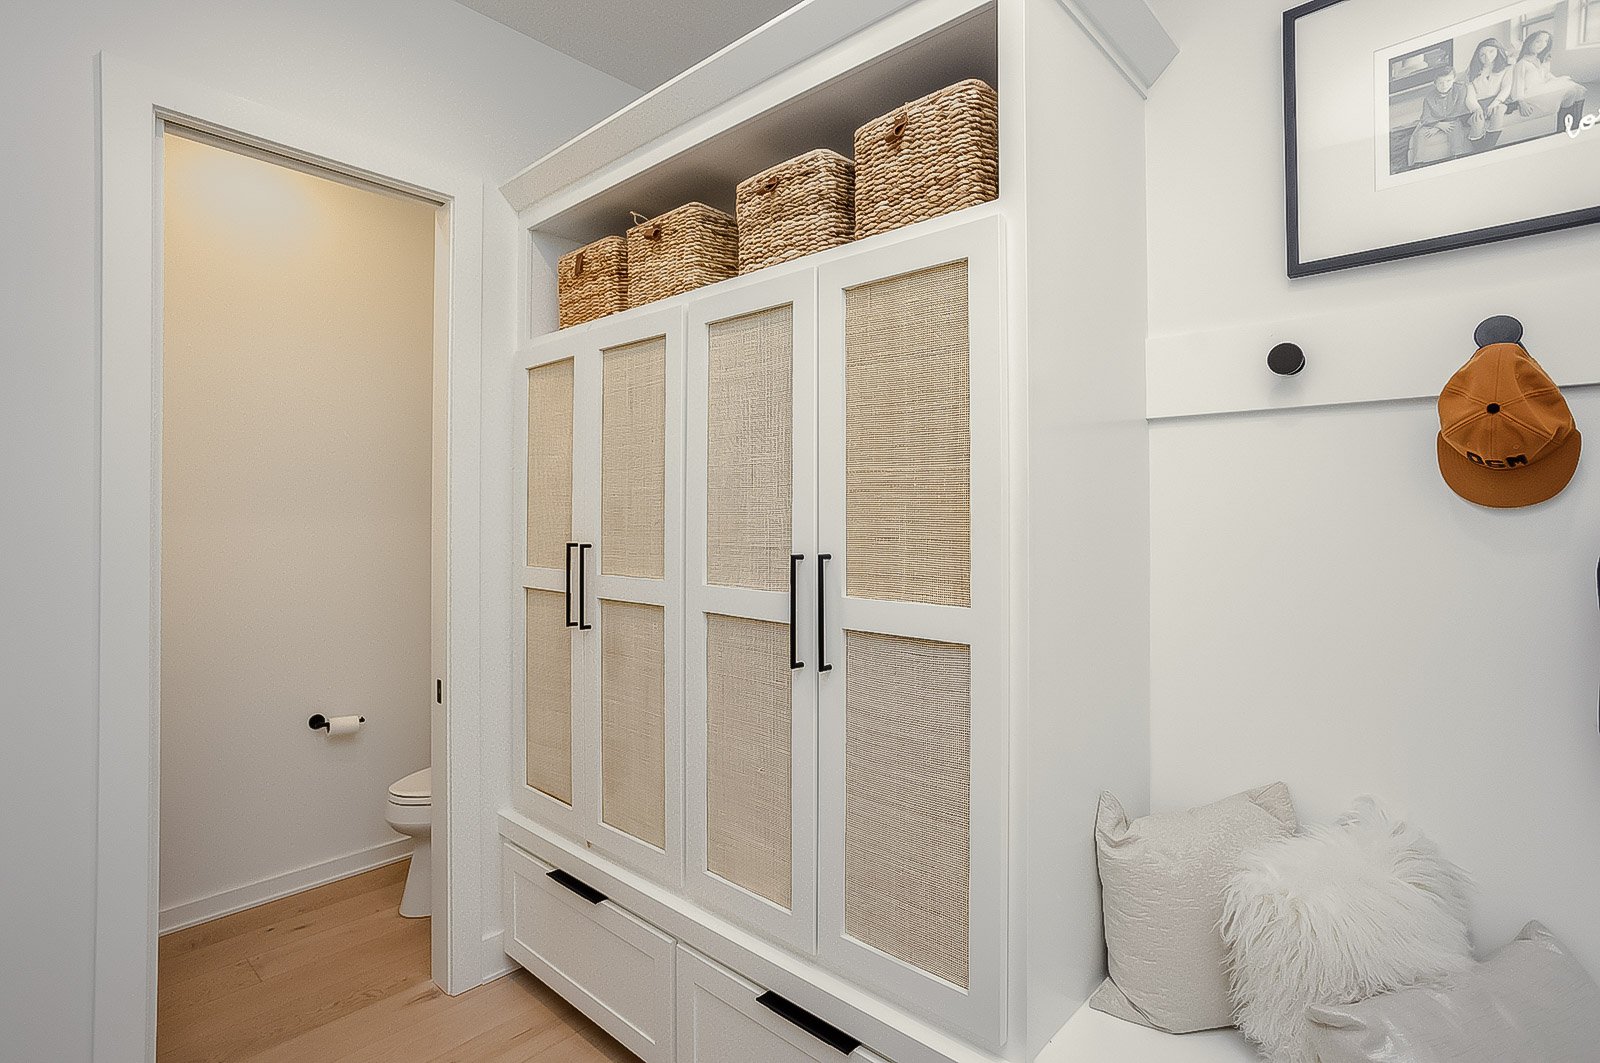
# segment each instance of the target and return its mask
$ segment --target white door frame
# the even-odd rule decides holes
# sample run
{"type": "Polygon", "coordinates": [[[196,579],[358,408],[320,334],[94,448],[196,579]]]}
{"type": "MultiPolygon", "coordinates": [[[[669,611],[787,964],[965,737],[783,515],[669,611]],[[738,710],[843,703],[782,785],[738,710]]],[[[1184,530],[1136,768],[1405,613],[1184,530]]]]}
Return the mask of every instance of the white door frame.
{"type": "MultiPolygon", "coordinates": [[[[154,1061],[158,919],[161,260],[162,135],[167,121],[438,202],[435,394],[445,402],[448,492],[443,509],[448,593],[442,675],[451,712],[434,702],[432,733],[434,784],[433,977],[453,994],[482,982],[484,907],[480,739],[480,433],[482,354],[484,179],[394,150],[357,130],[329,127],[320,115],[291,115],[102,54],[99,59],[101,179],[101,380],[99,616],[99,704],[93,1060],[97,1063],[154,1061]]],[[[436,536],[442,520],[435,504],[436,536]]]]}

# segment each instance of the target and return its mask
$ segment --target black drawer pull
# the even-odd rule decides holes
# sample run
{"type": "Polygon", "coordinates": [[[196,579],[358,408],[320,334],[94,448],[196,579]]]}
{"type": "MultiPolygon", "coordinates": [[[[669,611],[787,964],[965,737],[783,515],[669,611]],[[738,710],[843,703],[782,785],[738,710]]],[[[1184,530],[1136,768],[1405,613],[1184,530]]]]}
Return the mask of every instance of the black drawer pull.
{"type": "Polygon", "coordinates": [[[590,630],[594,626],[586,621],[586,572],[585,555],[587,551],[593,548],[593,544],[579,543],[578,548],[578,566],[579,570],[578,593],[578,622],[577,627],[582,631],[590,630]]]}
{"type": "Polygon", "coordinates": [[[547,877],[554,881],[591,904],[598,904],[608,899],[606,895],[564,871],[558,869],[547,872],[547,877]]]}
{"type": "Polygon", "coordinates": [[[862,1043],[844,1032],[775,993],[768,991],[757,997],[757,1003],[844,1055],[850,1055],[862,1043]]]}
{"type": "Polygon", "coordinates": [[[572,551],[580,545],[575,542],[567,542],[566,547],[565,594],[565,626],[569,628],[578,627],[577,621],[572,619],[572,551]]]}
{"type": "Polygon", "coordinates": [[[820,552],[817,556],[817,601],[816,605],[817,621],[817,672],[824,673],[831,671],[833,667],[826,659],[826,630],[825,607],[826,593],[825,578],[826,562],[832,559],[832,554],[820,552]]]}
{"type": "Polygon", "coordinates": [[[797,670],[804,667],[804,663],[797,659],[797,611],[796,588],[798,566],[804,559],[804,554],[792,554],[790,558],[789,583],[789,653],[791,670],[797,670]]]}

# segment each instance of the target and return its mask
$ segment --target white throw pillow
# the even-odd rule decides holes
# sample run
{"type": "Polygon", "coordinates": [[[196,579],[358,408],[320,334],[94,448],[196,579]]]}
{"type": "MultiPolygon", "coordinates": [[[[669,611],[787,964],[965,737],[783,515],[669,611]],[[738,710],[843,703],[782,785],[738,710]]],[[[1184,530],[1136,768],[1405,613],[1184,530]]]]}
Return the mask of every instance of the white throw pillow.
{"type": "Polygon", "coordinates": [[[1287,786],[1279,783],[1196,809],[1148,816],[1131,822],[1115,797],[1108,793],[1101,795],[1096,832],[1110,975],[1090,1002],[1094,1009],[1168,1032],[1182,1033],[1231,1025],[1225,950],[1218,928],[1224,890],[1242,851],[1293,832],[1297,822],[1287,786]]]}
{"type": "Polygon", "coordinates": [[[1309,1008],[1311,1041],[1321,1063],[1537,1063],[1590,1060],[1600,1057],[1600,987],[1542,924],[1529,922],[1517,939],[1460,978],[1456,988],[1417,988],[1379,996],[1357,1004],[1309,1008]]]}
{"type": "Polygon", "coordinates": [[[1445,982],[1472,965],[1468,922],[1470,884],[1465,872],[1442,857],[1436,845],[1413,826],[1392,818],[1370,798],[1362,798],[1335,828],[1309,828],[1303,836],[1273,842],[1244,856],[1228,888],[1221,931],[1227,943],[1237,1024],[1274,1063],[1317,1063],[1308,1038],[1308,1006],[1353,1003],[1399,989],[1445,982]]]}

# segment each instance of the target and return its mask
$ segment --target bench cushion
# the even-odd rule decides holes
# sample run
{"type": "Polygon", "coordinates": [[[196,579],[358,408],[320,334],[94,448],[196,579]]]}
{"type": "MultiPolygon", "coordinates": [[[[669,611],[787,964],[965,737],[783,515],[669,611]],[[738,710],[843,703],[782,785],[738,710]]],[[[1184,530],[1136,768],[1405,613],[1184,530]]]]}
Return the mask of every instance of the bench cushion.
{"type": "Polygon", "coordinates": [[[1036,1063],[1257,1063],[1258,1056],[1246,1040],[1235,1030],[1218,1030],[1179,1035],[1170,1034],[1123,1021],[1084,1006],[1050,1042],[1037,1058],[1036,1063]]]}

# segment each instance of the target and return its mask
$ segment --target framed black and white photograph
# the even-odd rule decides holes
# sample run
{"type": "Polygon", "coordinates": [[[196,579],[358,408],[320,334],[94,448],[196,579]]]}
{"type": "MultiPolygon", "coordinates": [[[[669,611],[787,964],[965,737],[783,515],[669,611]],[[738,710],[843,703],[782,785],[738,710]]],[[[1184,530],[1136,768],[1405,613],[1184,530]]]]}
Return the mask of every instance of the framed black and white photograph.
{"type": "Polygon", "coordinates": [[[1600,0],[1407,0],[1316,0],[1284,15],[1288,270],[1292,278],[1550,231],[1600,221],[1600,0]]]}

